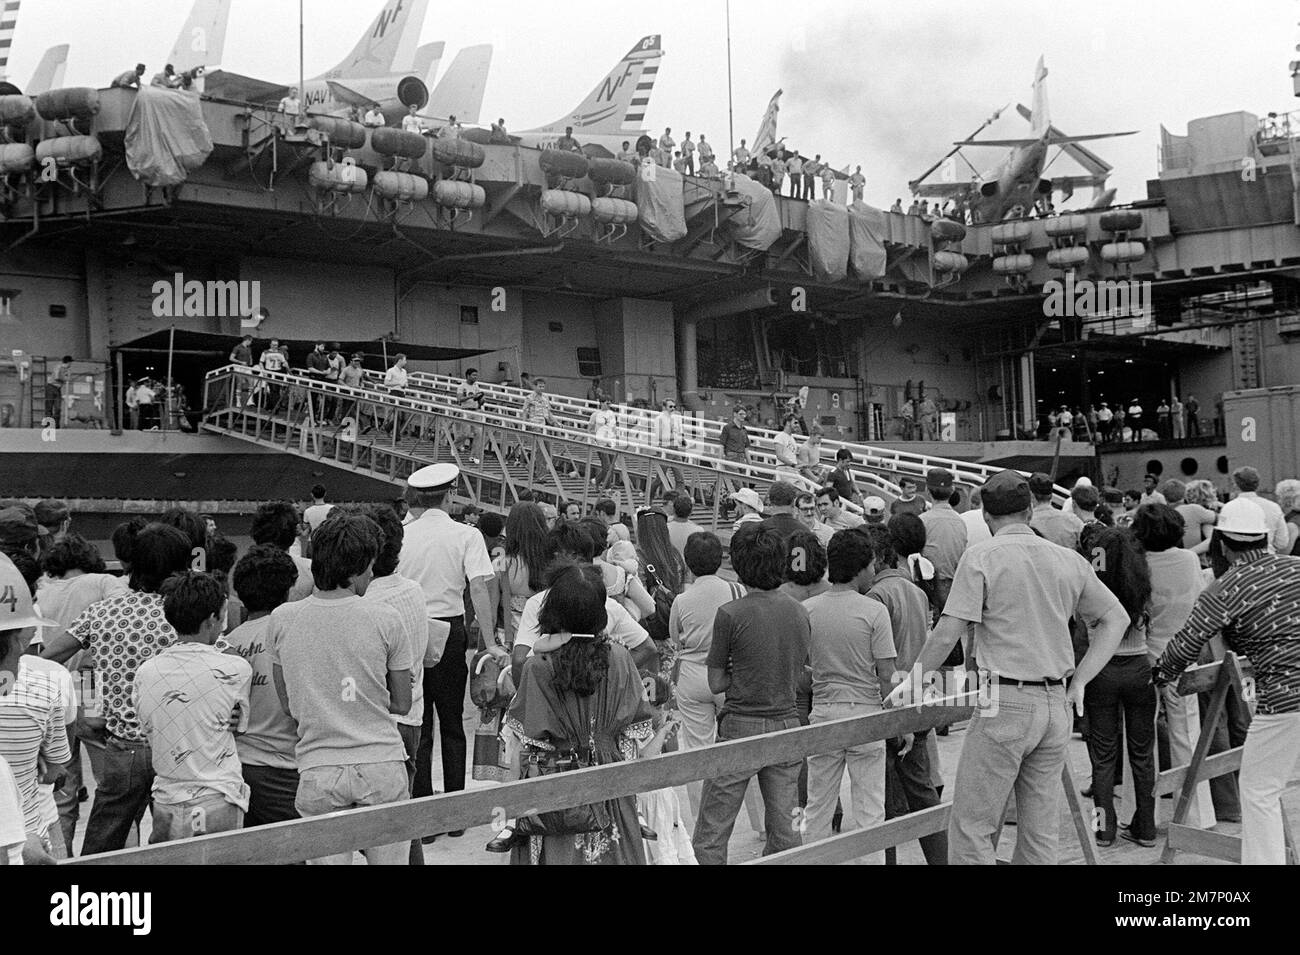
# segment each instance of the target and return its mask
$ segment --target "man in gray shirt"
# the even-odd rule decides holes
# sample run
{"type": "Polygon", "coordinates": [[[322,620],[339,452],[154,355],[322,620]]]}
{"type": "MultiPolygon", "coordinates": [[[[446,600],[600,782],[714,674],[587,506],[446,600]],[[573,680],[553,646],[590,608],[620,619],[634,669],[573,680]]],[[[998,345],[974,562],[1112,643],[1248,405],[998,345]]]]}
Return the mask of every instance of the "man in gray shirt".
{"type": "Polygon", "coordinates": [[[926,530],[926,542],[922,554],[935,566],[937,607],[942,610],[948,595],[956,569],[967,543],[967,532],[965,523],[948,502],[954,491],[954,479],[951,472],[942,468],[932,468],[926,473],[927,491],[933,503],[930,509],[919,515],[926,530]]]}
{"type": "Polygon", "coordinates": [[[969,548],[961,560],[944,613],[913,668],[913,674],[890,695],[895,706],[914,703],[922,674],[936,670],[973,622],[978,660],[992,699],[978,707],[963,741],[948,832],[951,864],[996,864],[995,842],[1012,789],[1016,792],[1018,820],[1013,863],[1055,865],[1060,814],[1060,785],[1071,729],[1069,706],[1081,714],[1085,687],[1113,655],[1130,623],[1127,612],[1080,554],[1053,545],[1031,531],[1032,495],[1024,476],[1008,469],[993,476],[982,488],[983,513],[994,538],[969,548]],[[1089,624],[1092,637],[1087,654],[1076,665],[1067,622],[1075,615],[1089,624]]]}
{"type": "MultiPolygon", "coordinates": [[[[370,518],[339,513],[323,522],[313,537],[314,593],[301,601],[281,605],[273,612],[266,636],[271,649],[273,682],[285,710],[297,722],[296,758],[301,775],[295,805],[303,817],[408,799],[410,794],[405,766],[406,752],[393,716],[411,709],[413,654],[398,613],[386,605],[362,599],[372,578],[382,532],[370,518]]],[[[410,848],[405,842],[365,849],[369,864],[406,865],[410,848]]],[[[312,861],[324,864],[349,864],[351,852],[312,861]]]]}
{"type": "Polygon", "coordinates": [[[1073,514],[1055,508],[1052,503],[1053,483],[1049,476],[1041,472],[1036,472],[1029,479],[1029,486],[1034,498],[1033,515],[1029,525],[1044,537],[1054,543],[1071,550],[1077,550],[1083,525],[1082,521],[1073,514]]]}

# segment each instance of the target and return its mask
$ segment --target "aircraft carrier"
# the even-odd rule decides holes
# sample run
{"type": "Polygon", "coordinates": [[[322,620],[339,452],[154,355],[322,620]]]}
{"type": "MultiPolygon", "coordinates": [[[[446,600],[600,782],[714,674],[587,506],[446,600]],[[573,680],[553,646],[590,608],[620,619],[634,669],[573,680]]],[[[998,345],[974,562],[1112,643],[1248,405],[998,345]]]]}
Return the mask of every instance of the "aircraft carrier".
{"type": "Polygon", "coordinates": [[[593,499],[603,452],[618,454],[615,492],[629,508],[681,474],[719,524],[728,488],[776,479],[772,435],[791,399],[824,434],[823,461],[849,446],[862,479],[888,499],[902,477],[945,463],[969,486],[994,466],[1053,471],[1063,486],[1082,473],[1131,487],[1147,472],[1223,481],[1233,464],[1250,460],[1272,481],[1296,472],[1295,460],[1266,461],[1267,432],[1243,446],[1232,419],[1235,393],[1300,383],[1300,211],[1293,116],[1239,112],[1189,121],[1185,137],[1166,133],[1145,197],[1122,206],[976,225],[849,204],[841,181],[831,199],[775,198],[745,177],[708,178],[475,134],[448,138],[186,91],[78,87],[0,96],[9,142],[0,147],[0,469],[8,495],[68,497],[89,515],[182,501],[237,516],[268,495],[298,497],[319,480],[338,498],[390,495],[409,471],[432,460],[457,460],[465,474],[460,496],[503,511],[526,489],[545,499],[593,499]],[[227,355],[247,330],[256,353],[279,338],[297,369],[317,341],[365,353],[366,387],[352,392],[230,369],[227,355]],[[1125,405],[1138,399],[1151,423],[1123,445],[1051,438],[1046,415],[1058,406],[1125,405]],[[158,432],[132,430],[124,396],[128,381],[172,377],[185,397],[164,408],[158,432]],[[520,373],[545,376],[562,412],[553,430],[527,429],[518,419],[520,373]],[[1054,315],[1045,302],[1063,289],[1108,287],[1144,290],[1142,303],[1054,315]],[[749,467],[720,460],[716,428],[737,406],[749,407],[758,445],[749,467]],[[162,176],[146,142],[150,129],[173,139],[185,115],[202,154],[182,157],[180,178],[162,176]],[[652,442],[646,416],[669,397],[694,415],[684,445],[666,453],[652,442]],[[585,428],[593,380],[617,402],[621,428],[613,451],[593,444],[585,428]],[[1174,395],[1199,397],[1198,436],[1174,440],[1156,428],[1154,408],[1174,395]],[[483,413],[464,413],[451,398],[455,379],[471,366],[495,389],[483,413]],[[378,386],[387,360],[400,351],[411,357],[413,390],[398,400],[378,386]],[[56,421],[44,397],[61,355],[74,358],[56,421]],[[915,441],[904,407],[934,403],[934,432],[915,441]],[[360,435],[325,412],[332,403],[379,427],[360,435]],[[522,466],[521,448],[547,466],[522,466]]]}

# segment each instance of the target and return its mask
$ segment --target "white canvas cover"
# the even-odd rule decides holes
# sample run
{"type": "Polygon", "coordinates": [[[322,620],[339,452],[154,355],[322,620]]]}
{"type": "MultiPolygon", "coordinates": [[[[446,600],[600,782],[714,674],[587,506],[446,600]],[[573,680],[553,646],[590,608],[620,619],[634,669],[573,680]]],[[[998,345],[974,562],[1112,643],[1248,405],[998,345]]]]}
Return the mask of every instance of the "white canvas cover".
{"type": "Polygon", "coordinates": [[[128,168],[137,179],[151,186],[164,187],[177,185],[187,180],[188,172],[201,166],[213,150],[212,140],[203,118],[198,93],[144,86],[137,93],[127,123],[125,134],[125,149],[128,168]]]}
{"type": "Polygon", "coordinates": [[[782,227],[776,203],[770,190],[756,181],[741,174],[734,174],[734,187],[747,201],[747,207],[728,220],[728,226],[737,243],[748,248],[768,250],[782,235],[782,227]]]}
{"type": "Polygon", "coordinates": [[[832,282],[843,280],[847,275],[850,247],[849,215],[846,207],[828,200],[817,200],[808,203],[806,223],[810,259],[814,275],[819,281],[832,282]]]}
{"type": "Polygon", "coordinates": [[[861,201],[856,201],[849,208],[850,246],[850,268],[859,281],[867,282],[884,277],[886,268],[886,251],[884,245],[884,238],[887,228],[884,212],[861,201]]]}
{"type": "Polygon", "coordinates": [[[671,243],[687,235],[684,206],[683,180],[681,174],[671,169],[644,162],[639,169],[636,185],[636,198],[642,230],[653,241],[671,243]]]}

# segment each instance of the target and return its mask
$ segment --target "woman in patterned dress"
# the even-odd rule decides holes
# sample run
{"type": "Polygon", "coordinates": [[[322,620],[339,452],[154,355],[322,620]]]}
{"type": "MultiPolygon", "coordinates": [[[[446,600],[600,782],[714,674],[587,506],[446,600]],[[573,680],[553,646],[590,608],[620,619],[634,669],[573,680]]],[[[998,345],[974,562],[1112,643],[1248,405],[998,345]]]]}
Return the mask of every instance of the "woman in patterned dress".
{"type": "MultiPolygon", "coordinates": [[[[596,765],[635,759],[655,736],[651,711],[645,699],[639,675],[628,650],[606,638],[605,588],[594,568],[575,565],[557,570],[539,616],[540,637],[523,668],[520,684],[506,719],[507,728],[521,740],[524,768],[552,753],[592,748],[596,765]]],[[[613,824],[605,831],[532,837],[512,850],[511,863],[521,865],[610,865],[647,864],[634,794],[610,801],[613,824]]]]}

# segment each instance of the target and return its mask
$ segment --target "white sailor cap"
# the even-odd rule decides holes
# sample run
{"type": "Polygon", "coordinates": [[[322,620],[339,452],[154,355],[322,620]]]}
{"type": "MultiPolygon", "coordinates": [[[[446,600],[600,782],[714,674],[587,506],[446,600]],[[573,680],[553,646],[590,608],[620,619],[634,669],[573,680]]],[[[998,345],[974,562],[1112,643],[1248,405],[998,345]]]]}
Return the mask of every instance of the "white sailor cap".
{"type": "Polygon", "coordinates": [[[455,464],[443,463],[426,466],[415,471],[407,479],[408,486],[416,490],[429,491],[448,489],[456,483],[460,473],[459,469],[455,464]]]}

